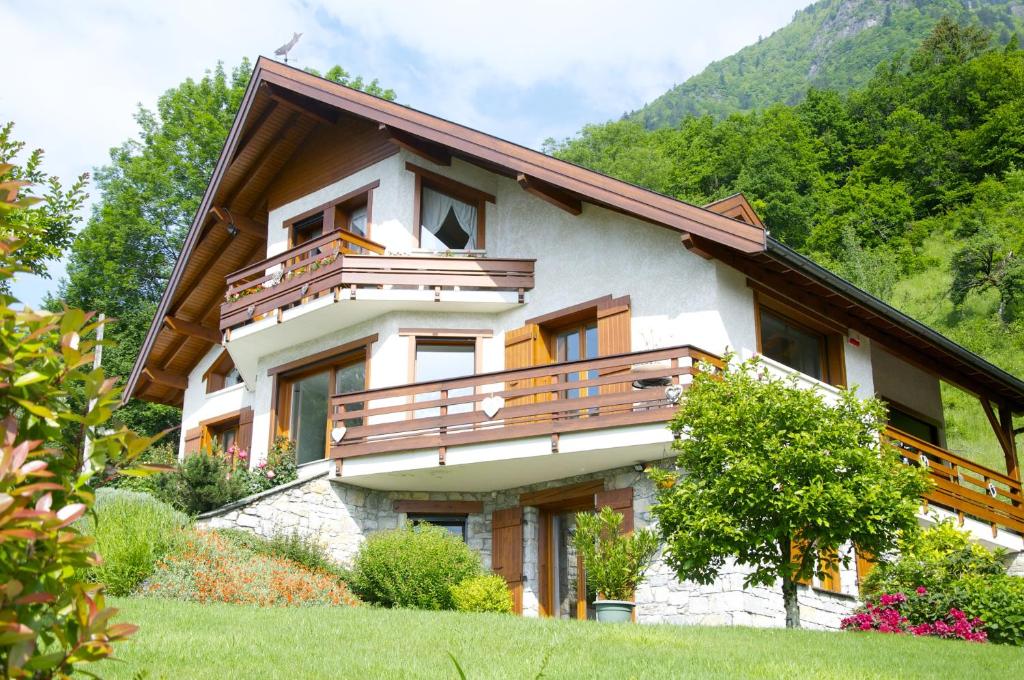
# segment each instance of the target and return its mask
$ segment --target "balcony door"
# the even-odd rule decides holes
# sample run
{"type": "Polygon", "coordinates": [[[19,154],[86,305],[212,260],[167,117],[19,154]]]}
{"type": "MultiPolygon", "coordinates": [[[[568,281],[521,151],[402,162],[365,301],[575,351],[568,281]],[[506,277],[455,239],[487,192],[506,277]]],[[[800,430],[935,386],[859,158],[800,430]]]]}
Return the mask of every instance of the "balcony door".
{"type": "MultiPolygon", "coordinates": [[[[577,323],[558,331],[554,335],[555,347],[555,360],[559,363],[596,359],[599,355],[599,340],[597,324],[596,320],[577,323]]],[[[598,378],[597,370],[570,372],[560,377],[563,381],[570,384],[598,378]]],[[[561,399],[578,399],[597,394],[597,388],[571,388],[559,393],[561,399]]]]}
{"type": "MultiPolygon", "coordinates": [[[[328,440],[330,396],[365,390],[366,365],[364,352],[355,352],[332,363],[318,365],[289,374],[281,380],[278,395],[278,434],[288,436],[294,443],[298,465],[324,459],[328,448],[328,440]]],[[[354,410],[361,408],[361,404],[350,404],[347,409],[354,410]]],[[[349,426],[359,424],[346,422],[349,426]]]]}
{"type": "MultiPolygon", "coordinates": [[[[417,383],[438,381],[469,376],[476,373],[477,359],[476,338],[425,338],[419,337],[415,340],[415,351],[413,373],[413,381],[417,383]]],[[[463,403],[446,407],[446,414],[464,413],[473,409],[473,403],[463,403]]],[[[435,407],[416,411],[414,418],[426,418],[440,416],[440,409],[435,407]]],[[[453,398],[472,394],[472,387],[448,390],[447,397],[453,398]]],[[[441,398],[441,392],[431,392],[416,395],[416,401],[433,401],[441,398]]]]}

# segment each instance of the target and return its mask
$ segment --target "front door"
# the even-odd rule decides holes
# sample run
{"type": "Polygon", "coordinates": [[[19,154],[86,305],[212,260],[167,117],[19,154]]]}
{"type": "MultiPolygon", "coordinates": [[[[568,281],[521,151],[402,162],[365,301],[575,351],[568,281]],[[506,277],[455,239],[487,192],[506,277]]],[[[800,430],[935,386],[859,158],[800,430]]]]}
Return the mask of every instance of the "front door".
{"type": "Polygon", "coordinates": [[[548,537],[547,554],[542,563],[546,569],[543,597],[545,601],[545,612],[549,617],[565,619],[594,619],[593,594],[587,593],[585,573],[582,561],[576,552],[572,541],[575,530],[576,511],[544,511],[541,516],[542,529],[548,537]]]}

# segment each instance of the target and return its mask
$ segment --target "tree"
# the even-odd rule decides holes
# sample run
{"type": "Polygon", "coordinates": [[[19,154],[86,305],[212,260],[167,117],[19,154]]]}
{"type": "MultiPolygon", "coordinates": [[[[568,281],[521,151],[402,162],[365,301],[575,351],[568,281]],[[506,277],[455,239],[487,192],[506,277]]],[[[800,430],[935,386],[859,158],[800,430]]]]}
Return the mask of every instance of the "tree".
{"type": "MultiPolygon", "coordinates": [[[[47,267],[48,263],[59,258],[66,250],[73,238],[75,225],[81,221],[78,211],[87,197],[85,190],[89,175],[83,172],[66,190],[57,177],[46,174],[42,169],[43,150],[37,149],[32,151],[23,165],[16,164],[16,157],[27,147],[24,142],[13,139],[13,121],[0,125],[0,180],[15,183],[14,195],[39,203],[34,209],[9,212],[7,218],[12,226],[16,224],[25,238],[19,257],[26,272],[49,278],[47,267]],[[45,193],[36,196],[35,186],[45,186],[45,193]]],[[[0,285],[0,292],[9,292],[9,280],[0,285]]]]}
{"type": "MultiPolygon", "coordinates": [[[[140,134],[111,150],[109,163],[96,171],[99,199],[89,220],[73,244],[64,281],[57,299],[49,301],[49,309],[59,309],[62,303],[103,312],[118,322],[108,327],[108,336],[118,344],[103,356],[109,374],[124,379],[130,374],[187,232],[212,173],[247,86],[252,70],[249,60],[244,60],[228,72],[221,63],[198,80],[188,78],[159,97],[155,111],[140,106],[135,117],[140,134]]],[[[141,432],[155,433],[181,422],[177,408],[133,401],[117,413],[118,420],[141,432]]],[[[328,79],[393,100],[394,91],[382,89],[376,80],[367,83],[336,65],[324,74],[328,79]]]]}
{"type": "Polygon", "coordinates": [[[781,578],[787,627],[800,626],[796,582],[822,572],[844,542],[850,541],[868,554],[883,554],[893,549],[898,539],[917,530],[915,515],[920,496],[928,487],[923,471],[903,465],[893,449],[881,441],[885,407],[876,399],[860,400],[852,390],[843,390],[833,405],[818,390],[798,388],[796,380],[775,378],[756,359],[741,363],[728,362],[723,373],[701,372],[695,379],[670,427],[682,436],[674,445],[677,471],[651,470],[659,493],[652,511],[666,545],[666,560],[680,578],[711,584],[729,558],[750,569],[744,585],[774,586],[781,578]]]}
{"type": "MultiPolygon", "coordinates": [[[[73,308],[51,313],[14,309],[15,298],[0,294],[0,423],[0,583],[0,663],[6,678],[70,678],[80,666],[112,656],[113,645],[134,633],[135,625],[110,622],[118,610],[106,607],[102,585],[85,581],[86,570],[98,562],[91,540],[74,525],[94,503],[89,480],[98,472],[114,470],[130,465],[155,439],[139,437],[125,429],[104,429],[119,401],[119,391],[100,369],[90,369],[97,341],[88,339],[98,325],[86,314],[73,308]],[[62,426],[72,423],[89,434],[93,443],[90,458],[84,462],[62,426]],[[67,400],[72,391],[82,392],[89,407],[83,411],[74,411],[67,400]]],[[[16,272],[28,270],[33,253],[23,248],[36,233],[39,217],[25,215],[27,199],[18,203],[0,202],[0,281],[8,283],[16,272]]]]}

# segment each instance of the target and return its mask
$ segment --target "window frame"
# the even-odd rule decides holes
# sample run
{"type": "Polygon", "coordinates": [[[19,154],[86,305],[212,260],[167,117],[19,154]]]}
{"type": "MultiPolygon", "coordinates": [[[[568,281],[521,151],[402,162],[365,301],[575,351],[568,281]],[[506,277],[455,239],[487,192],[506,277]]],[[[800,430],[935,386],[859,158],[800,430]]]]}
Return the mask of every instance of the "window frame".
{"type": "Polygon", "coordinates": [[[787,367],[805,376],[836,387],[843,387],[847,383],[845,369],[845,343],[846,331],[827,319],[809,314],[785,302],[754,290],[754,314],[756,349],[758,354],[771,359],[763,350],[762,313],[766,312],[799,329],[819,337],[821,378],[816,378],[791,367],[787,367]]]}
{"type": "Polygon", "coordinates": [[[417,249],[422,249],[421,234],[421,217],[422,189],[426,187],[455,199],[477,206],[477,220],[476,249],[450,249],[446,251],[430,251],[438,252],[474,253],[486,251],[486,203],[497,203],[493,195],[408,162],[405,168],[415,175],[413,218],[413,235],[417,249]]]}
{"type": "MultiPolygon", "coordinates": [[[[893,410],[900,412],[903,415],[931,429],[935,441],[923,440],[935,446],[941,447],[945,446],[944,426],[933,418],[927,416],[922,413],[884,395],[880,393],[879,398],[886,404],[887,412],[886,425],[890,427],[890,417],[893,410]]],[[[914,437],[918,437],[915,434],[900,430],[914,437]]]]}
{"type": "Polygon", "coordinates": [[[406,521],[411,523],[415,526],[424,522],[432,525],[447,528],[451,526],[457,526],[461,527],[461,538],[464,543],[468,543],[468,514],[459,513],[406,512],[406,521]]]}
{"type": "MultiPolygon", "coordinates": [[[[273,406],[271,410],[270,447],[278,436],[290,437],[291,423],[291,389],[295,381],[326,370],[328,374],[328,401],[333,394],[333,387],[335,383],[337,370],[362,361],[364,365],[364,389],[368,389],[371,384],[371,347],[378,339],[378,335],[374,334],[301,359],[290,362],[268,369],[267,373],[273,380],[273,406]]],[[[326,442],[323,460],[329,459],[331,419],[328,405],[326,424],[326,442]]]]}
{"type": "Polygon", "coordinates": [[[351,231],[348,224],[341,227],[338,223],[338,213],[342,210],[348,220],[353,209],[365,205],[367,210],[366,233],[360,237],[371,241],[373,197],[373,193],[380,183],[378,179],[370,183],[360,187],[303,212],[282,221],[282,228],[287,231],[288,250],[297,246],[295,239],[295,226],[317,215],[321,215],[322,234],[327,234],[334,231],[351,231]]]}
{"type": "Polygon", "coordinates": [[[205,392],[207,395],[244,384],[244,380],[240,378],[239,382],[233,385],[226,385],[226,377],[232,370],[236,370],[236,367],[226,348],[211,365],[203,375],[203,379],[206,384],[205,392]]]}
{"type": "Polygon", "coordinates": [[[215,438],[230,430],[235,430],[235,443],[239,442],[241,431],[241,411],[234,411],[199,422],[199,426],[201,430],[200,450],[212,451],[212,444],[215,438]]]}

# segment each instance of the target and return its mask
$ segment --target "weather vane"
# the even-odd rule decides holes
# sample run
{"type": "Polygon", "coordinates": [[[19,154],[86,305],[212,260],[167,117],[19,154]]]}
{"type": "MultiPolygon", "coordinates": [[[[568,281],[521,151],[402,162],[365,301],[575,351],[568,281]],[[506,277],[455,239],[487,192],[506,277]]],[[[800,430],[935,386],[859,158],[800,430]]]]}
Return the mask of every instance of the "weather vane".
{"type": "Polygon", "coordinates": [[[288,64],[288,54],[298,41],[303,34],[296,31],[290,41],[275,50],[274,54],[283,57],[284,62],[288,64]]]}

